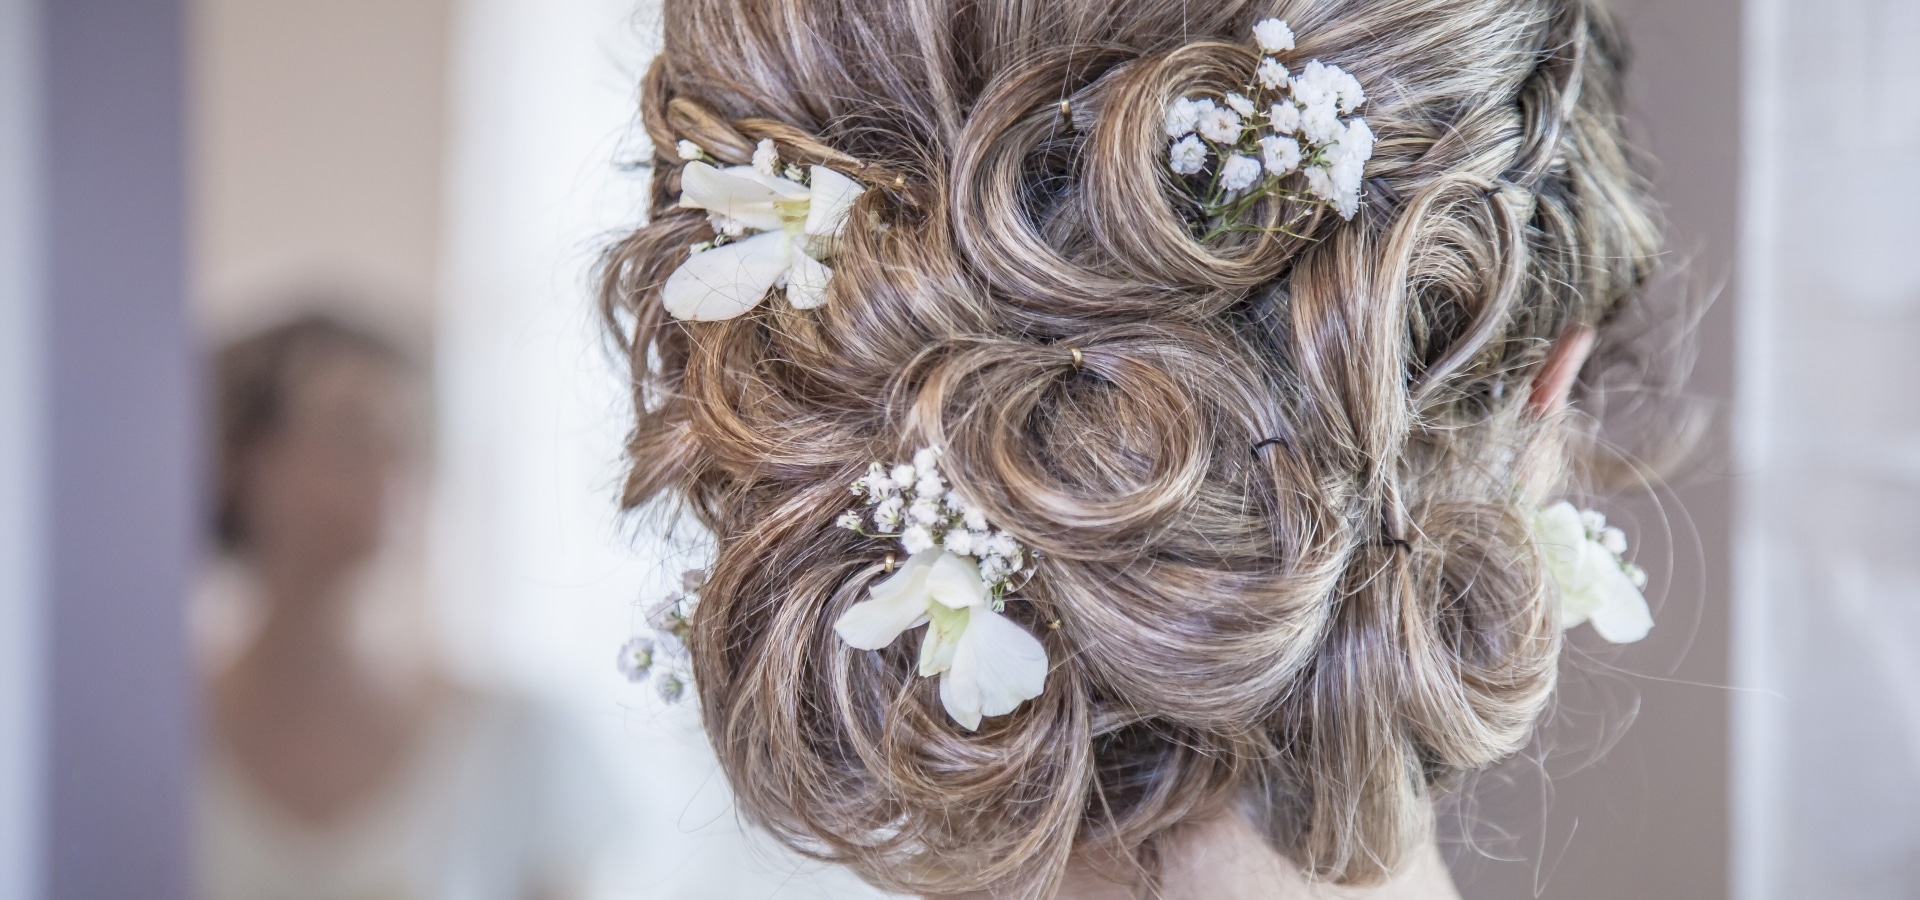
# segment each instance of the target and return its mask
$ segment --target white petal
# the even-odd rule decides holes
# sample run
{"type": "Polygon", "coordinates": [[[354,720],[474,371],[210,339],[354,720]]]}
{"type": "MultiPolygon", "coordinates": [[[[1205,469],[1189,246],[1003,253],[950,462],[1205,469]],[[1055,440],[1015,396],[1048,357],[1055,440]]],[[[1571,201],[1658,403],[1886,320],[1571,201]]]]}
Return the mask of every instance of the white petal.
{"type": "Polygon", "coordinates": [[[718,169],[703,162],[693,161],[683,167],[681,206],[718,212],[737,221],[756,231],[770,231],[781,228],[781,222],[773,203],[782,196],[749,166],[738,166],[718,169]]]}
{"type": "Polygon", "coordinates": [[[1585,528],[1578,511],[1569,502],[1561,501],[1541,510],[1536,514],[1533,525],[1535,537],[1544,552],[1556,557],[1573,558],[1586,541],[1585,528]]]}
{"type": "Polygon", "coordinates": [[[923,638],[918,671],[921,676],[933,676],[948,670],[951,666],[961,637],[965,631],[970,611],[949,609],[937,604],[929,604],[929,627],[923,638]]]}
{"type": "Polygon", "coordinates": [[[1651,613],[1644,597],[1628,576],[1616,563],[1609,574],[1596,587],[1604,598],[1599,607],[1591,615],[1589,621],[1593,628],[1603,639],[1616,644],[1637,642],[1648,634],[1653,624],[1651,613]]]}
{"type": "Polygon", "coordinates": [[[776,231],[695,253],[670,276],[663,290],[663,302],[667,310],[677,318],[698,321],[714,321],[736,317],[757,306],[788,271],[791,264],[790,239],[784,233],[776,231]]]}
{"type": "Polygon", "coordinates": [[[864,189],[858,182],[832,169],[816,165],[810,167],[810,200],[805,228],[805,234],[818,237],[838,236],[853,205],[864,189]]]}
{"type": "Polygon", "coordinates": [[[827,299],[827,285],[832,275],[832,270],[803,251],[794,253],[786,293],[789,303],[796,309],[812,309],[823,305],[827,299]]]}
{"type": "Polygon", "coordinates": [[[922,623],[927,615],[928,597],[924,587],[926,573],[930,567],[929,554],[921,554],[913,557],[890,577],[869,589],[871,599],[854,604],[834,623],[835,632],[849,645],[862,650],[877,650],[889,645],[903,632],[922,623]]]}
{"type": "Polygon", "coordinates": [[[1012,712],[1021,703],[1042,693],[1048,666],[1043,643],[1015,623],[983,606],[969,610],[969,621],[955,649],[950,669],[942,676],[941,698],[949,714],[967,730],[976,730],[982,715],[1002,715],[1012,712]]]}
{"type": "Polygon", "coordinates": [[[931,599],[951,608],[983,608],[989,598],[978,567],[972,558],[949,553],[942,550],[938,559],[933,562],[926,579],[926,588],[931,599]]]}

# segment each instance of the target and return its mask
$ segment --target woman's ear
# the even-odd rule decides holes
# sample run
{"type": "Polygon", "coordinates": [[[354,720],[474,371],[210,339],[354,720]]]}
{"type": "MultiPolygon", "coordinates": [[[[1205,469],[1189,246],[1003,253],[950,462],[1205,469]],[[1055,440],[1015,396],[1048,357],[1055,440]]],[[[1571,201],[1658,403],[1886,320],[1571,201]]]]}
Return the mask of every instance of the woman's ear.
{"type": "Polygon", "coordinates": [[[1592,350],[1597,335],[1592,327],[1577,325],[1569,328],[1556,339],[1540,371],[1534,376],[1527,404],[1530,412],[1537,416],[1545,417],[1559,411],[1566,403],[1579,372],[1592,350]]]}

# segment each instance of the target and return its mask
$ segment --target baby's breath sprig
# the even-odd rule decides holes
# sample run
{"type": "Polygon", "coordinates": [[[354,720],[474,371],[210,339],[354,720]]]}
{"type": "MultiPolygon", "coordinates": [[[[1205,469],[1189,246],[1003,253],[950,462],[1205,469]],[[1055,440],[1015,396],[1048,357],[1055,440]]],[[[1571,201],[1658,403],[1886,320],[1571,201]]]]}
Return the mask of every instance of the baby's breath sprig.
{"type": "Polygon", "coordinates": [[[671,593],[649,610],[647,619],[649,630],[635,636],[622,646],[618,658],[618,668],[629,681],[635,683],[651,680],[657,692],[665,702],[674,703],[683,698],[692,684],[690,657],[687,648],[692,629],[692,619],[699,600],[698,593],[705,581],[705,571],[696,569],[683,572],[681,590],[671,593]]]}
{"type": "Polygon", "coordinates": [[[1176,99],[1165,115],[1165,132],[1170,139],[1169,166],[1197,196],[1204,218],[1205,240],[1233,230],[1261,230],[1240,222],[1241,215],[1261,198],[1272,196],[1325,203],[1347,220],[1357,212],[1365,165],[1373,153],[1374,135],[1362,117],[1342,118],[1358,109],[1366,100],[1359,81],[1339,67],[1313,60],[1295,74],[1277,55],[1295,48],[1295,35],[1284,20],[1269,18],[1254,25],[1255,39],[1264,55],[1245,91],[1176,99]]]}
{"type": "Polygon", "coordinates": [[[899,540],[903,550],[910,556],[937,547],[958,555],[976,558],[995,610],[1003,609],[1005,595],[1032,570],[1029,555],[1011,535],[990,528],[984,513],[948,487],[937,465],[943,451],[925,447],[915,454],[913,463],[888,467],[878,462],[872,463],[867,474],[854,482],[850,490],[870,508],[864,513],[851,508],[838,517],[837,525],[868,537],[899,540]]]}

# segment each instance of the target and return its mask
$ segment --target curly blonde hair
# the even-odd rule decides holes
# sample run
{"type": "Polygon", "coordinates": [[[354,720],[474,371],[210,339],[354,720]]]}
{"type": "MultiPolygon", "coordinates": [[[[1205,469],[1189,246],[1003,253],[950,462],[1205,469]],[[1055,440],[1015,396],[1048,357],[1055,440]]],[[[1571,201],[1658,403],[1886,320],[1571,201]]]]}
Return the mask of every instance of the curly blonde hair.
{"type": "Polygon", "coordinates": [[[1623,51],[1614,23],[1593,0],[665,0],[665,47],[645,79],[642,116],[656,148],[650,221],[606,252],[602,303],[631,364],[634,412],[624,503],[681,498],[718,544],[690,642],[704,724],[746,815],[801,851],[848,864],[877,885],[908,892],[1051,896],[1076,848],[1118,853],[1153,871],[1155,847],[1177,826],[1236,811],[1307,872],[1344,884],[1377,881],[1430,835],[1435,791],[1520,749],[1553,689],[1560,637],[1526,521],[1543,493],[1566,486],[1574,428],[1527,412],[1527,386],[1556,338],[1575,328],[1608,328],[1643,293],[1659,238],[1618,121],[1623,51]],[[1040,556],[1037,574],[1007,611],[1044,640],[1053,666],[1042,696],[967,733],[941,714],[934,680],[915,678],[911,641],[875,653],[848,649],[830,627],[881,575],[887,547],[834,527],[856,476],[925,444],[945,448],[942,466],[969,501],[1040,556]],[[1378,143],[1354,220],[1317,213],[1295,230],[1195,235],[1195,206],[1169,173],[1162,114],[1176,97],[1245,85],[1259,59],[1246,38],[1255,20],[1284,17],[1300,35],[1290,62],[1323,59],[1358,76],[1378,143]],[[767,137],[786,159],[829,165],[867,184],[835,259],[828,304],[806,312],[775,302],[729,322],[678,322],[660,307],[662,282],[711,231],[703,213],[677,207],[680,139],[739,164],[767,137]]]}

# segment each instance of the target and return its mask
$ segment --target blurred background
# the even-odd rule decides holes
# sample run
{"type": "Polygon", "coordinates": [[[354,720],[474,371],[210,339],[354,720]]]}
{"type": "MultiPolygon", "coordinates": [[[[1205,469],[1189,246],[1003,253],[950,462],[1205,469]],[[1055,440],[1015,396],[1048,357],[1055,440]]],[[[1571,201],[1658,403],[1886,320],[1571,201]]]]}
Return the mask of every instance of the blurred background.
{"type": "MultiPolygon", "coordinates": [[[[668,705],[615,670],[616,649],[704,551],[697,536],[614,516],[623,380],[605,354],[586,276],[600,245],[640,213],[648,148],[633,126],[637,82],[658,40],[657,7],[624,0],[0,0],[0,898],[779,898],[879,896],[847,876],[777,849],[739,825],[691,709],[668,705]]],[[[1920,898],[1920,350],[1920,0],[1616,0],[1636,47],[1632,109],[1670,225],[1670,276],[1658,288],[1674,308],[1698,308],[1699,356],[1688,391],[1712,417],[1701,457],[1660,491],[1616,504],[1659,588],[1654,636],[1619,653],[1579,646],[1564,705],[1534,747],[1447,810],[1447,853],[1466,898],[1920,898]]]]}

